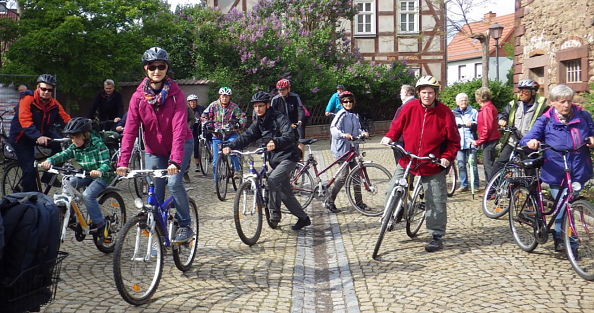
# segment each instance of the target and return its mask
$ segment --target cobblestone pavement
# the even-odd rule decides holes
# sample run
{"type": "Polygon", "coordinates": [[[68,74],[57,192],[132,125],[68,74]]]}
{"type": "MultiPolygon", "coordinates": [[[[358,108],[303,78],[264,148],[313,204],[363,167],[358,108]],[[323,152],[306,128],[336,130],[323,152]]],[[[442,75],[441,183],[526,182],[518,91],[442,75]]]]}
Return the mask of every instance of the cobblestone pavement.
{"type": "MultiPolygon", "coordinates": [[[[62,248],[71,255],[64,261],[56,301],[42,308],[42,312],[535,312],[590,312],[594,310],[594,283],[587,282],[575,274],[565,256],[554,252],[552,242],[540,246],[532,253],[526,253],[517,248],[510,234],[507,217],[495,221],[483,216],[478,198],[473,200],[469,193],[457,194],[448,200],[448,229],[444,241],[444,250],[434,253],[426,253],[423,247],[430,239],[423,226],[417,238],[408,238],[401,224],[385,237],[379,261],[372,260],[371,255],[379,230],[378,218],[364,216],[349,208],[346,195],[342,192],[336,203],[342,213],[329,214],[316,199],[308,209],[313,225],[297,233],[289,228],[297,219],[284,214],[279,229],[273,230],[264,225],[262,236],[256,245],[248,247],[239,240],[234,227],[231,196],[223,203],[217,199],[211,179],[192,174],[192,184],[195,188],[191,193],[199,207],[200,227],[198,254],[190,271],[183,273],[177,270],[170,254],[166,255],[166,262],[161,282],[150,303],[137,307],[127,304],[116,291],[112,270],[112,256],[99,252],[90,241],[76,242],[71,232],[62,248]]],[[[394,167],[392,152],[378,144],[380,137],[365,144],[366,159],[382,164],[392,173],[394,167]]],[[[318,162],[328,164],[333,160],[327,140],[313,144],[318,162]]],[[[127,197],[127,210],[129,217],[135,213],[131,197],[127,197]]]]}

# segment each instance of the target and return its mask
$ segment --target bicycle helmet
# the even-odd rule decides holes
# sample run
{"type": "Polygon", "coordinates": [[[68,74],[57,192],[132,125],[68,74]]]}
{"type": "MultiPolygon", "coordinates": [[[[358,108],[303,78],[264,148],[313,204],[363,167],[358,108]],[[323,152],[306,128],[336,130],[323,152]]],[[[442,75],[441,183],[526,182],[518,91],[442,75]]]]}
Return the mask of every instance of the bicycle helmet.
{"type": "Polygon", "coordinates": [[[276,88],[280,90],[280,89],[284,89],[290,87],[290,81],[287,79],[282,79],[278,81],[276,85],[276,88]]]}
{"type": "Polygon", "coordinates": [[[344,85],[340,84],[336,86],[336,90],[340,90],[338,89],[342,90],[346,90],[345,89],[344,85]]]}
{"type": "Polygon", "coordinates": [[[37,80],[37,83],[45,83],[54,86],[56,86],[56,77],[50,74],[43,74],[39,76],[37,80]]]}
{"type": "Polygon", "coordinates": [[[142,62],[143,66],[147,64],[151,63],[155,61],[162,61],[169,65],[169,56],[166,50],[163,49],[158,47],[153,47],[145,51],[142,57],[142,62]]]}
{"type": "Polygon", "coordinates": [[[91,122],[89,119],[81,117],[74,117],[76,118],[72,118],[66,125],[65,128],[62,133],[66,135],[90,132],[92,128],[91,122]]]}
{"type": "Polygon", "coordinates": [[[520,89],[530,89],[536,91],[538,90],[539,86],[539,84],[535,81],[531,79],[522,79],[518,84],[517,88],[520,89]]]}
{"type": "Polygon", "coordinates": [[[227,95],[231,96],[232,94],[232,90],[228,87],[221,87],[219,90],[219,95],[227,95]]]}
{"type": "Polygon", "coordinates": [[[417,82],[415,87],[417,88],[429,86],[430,87],[438,88],[441,86],[440,85],[436,78],[432,76],[428,75],[420,78],[417,82]]]}
{"type": "Polygon", "coordinates": [[[196,100],[197,102],[198,98],[195,94],[192,94],[188,96],[187,99],[188,102],[194,100],[196,100]]]}
{"type": "Polygon", "coordinates": [[[267,103],[271,101],[271,97],[269,93],[262,91],[258,91],[253,95],[251,100],[250,103],[262,102],[267,103]]]}
{"type": "Polygon", "coordinates": [[[354,100],[354,94],[352,92],[348,91],[346,91],[342,92],[339,96],[339,99],[348,98],[346,97],[350,98],[353,98],[354,100]]]}

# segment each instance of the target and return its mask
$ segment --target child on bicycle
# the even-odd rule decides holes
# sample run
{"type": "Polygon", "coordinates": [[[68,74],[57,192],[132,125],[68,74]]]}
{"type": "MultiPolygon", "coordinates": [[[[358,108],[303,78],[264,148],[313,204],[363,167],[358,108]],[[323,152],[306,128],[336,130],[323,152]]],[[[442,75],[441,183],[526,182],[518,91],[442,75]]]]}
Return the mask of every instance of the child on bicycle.
{"type": "MultiPolygon", "coordinates": [[[[339,97],[342,107],[335,116],[330,126],[331,134],[331,150],[334,157],[339,158],[345,154],[354,144],[358,150],[358,144],[351,141],[360,135],[368,138],[368,133],[362,130],[358,115],[352,112],[355,104],[354,94],[349,91],[343,91],[339,97]]],[[[339,192],[344,185],[349,171],[343,169],[337,177],[326,204],[326,208],[333,213],[341,212],[335,205],[335,200],[339,192]]],[[[355,183],[355,198],[357,205],[364,210],[368,207],[362,201],[360,183],[355,183]]],[[[357,164],[353,158],[348,165],[352,170],[357,164]]]]}
{"type": "Polygon", "coordinates": [[[87,187],[83,193],[84,202],[92,222],[91,225],[91,231],[97,244],[103,244],[109,233],[109,222],[104,218],[97,200],[97,196],[106,188],[115,176],[110,163],[110,154],[108,149],[101,139],[99,135],[92,131],[91,121],[87,118],[77,117],[70,120],[66,125],[63,134],[68,135],[72,143],[68,148],[50,157],[40,165],[46,170],[50,169],[52,164],[58,164],[73,158],[80,165],[82,169],[88,172],[90,177],[80,178],[76,177],[70,178],[70,183],[74,188],[87,187]]]}

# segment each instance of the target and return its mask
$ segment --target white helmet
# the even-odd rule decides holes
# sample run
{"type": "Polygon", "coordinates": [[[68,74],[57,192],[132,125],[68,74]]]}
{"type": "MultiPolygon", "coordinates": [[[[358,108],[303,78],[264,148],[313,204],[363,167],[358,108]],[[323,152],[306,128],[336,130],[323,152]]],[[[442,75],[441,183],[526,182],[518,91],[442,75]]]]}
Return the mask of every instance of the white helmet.
{"type": "Polygon", "coordinates": [[[194,100],[198,100],[198,97],[194,94],[192,94],[188,96],[187,99],[188,102],[194,100]]]}
{"type": "Polygon", "coordinates": [[[232,95],[232,92],[230,88],[228,87],[221,87],[219,90],[219,95],[230,95],[228,96],[232,95]]]}

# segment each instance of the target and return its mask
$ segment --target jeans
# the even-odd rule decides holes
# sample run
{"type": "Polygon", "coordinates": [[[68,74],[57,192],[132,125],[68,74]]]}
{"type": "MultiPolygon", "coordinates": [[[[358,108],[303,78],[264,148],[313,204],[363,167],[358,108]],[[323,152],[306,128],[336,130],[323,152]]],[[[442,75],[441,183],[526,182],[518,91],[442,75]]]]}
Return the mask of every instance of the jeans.
{"type": "MultiPolygon", "coordinates": [[[[436,174],[428,176],[421,176],[421,183],[425,192],[426,208],[426,226],[429,233],[434,236],[441,236],[445,235],[447,220],[447,212],[446,203],[447,199],[446,172],[447,171],[443,170],[436,174]]],[[[398,164],[387,190],[386,198],[389,196],[397,181],[404,176],[405,169],[398,164]]]]}
{"type": "Polygon", "coordinates": [[[268,176],[268,186],[270,193],[270,203],[269,203],[271,211],[280,212],[281,199],[290,212],[301,220],[302,220],[308,217],[293,193],[290,181],[290,175],[296,166],[296,162],[288,160],[282,160],[272,171],[268,176]]]}
{"type": "MultiPolygon", "coordinates": [[[[553,232],[554,238],[564,240],[561,237],[562,232],[561,231],[562,226],[563,218],[566,213],[566,208],[562,207],[560,211],[558,213],[555,218],[555,231],[553,232]]],[[[561,190],[561,186],[557,185],[550,185],[550,192],[553,199],[557,199],[558,194],[561,190]]],[[[573,197],[577,197],[579,193],[579,190],[578,192],[574,192],[573,197]]]]}
{"type": "Polygon", "coordinates": [[[474,160],[474,164],[472,170],[474,174],[474,185],[477,189],[479,185],[479,180],[477,164],[477,149],[463,149],[458,151],[457,155],[456,160],[458,167],[459,176],[461,187],[469,187],[468,177],[467,170],[467,165],[469,157],[472,157],[474,160]]]}
{"type": "Polygon", "coordinates": [[[485,177],[485,183],[488,183],[493,174],[493,170],[495,163],[495,149],[499,141],[500,140],[492,140],[482,144],[483,154],[483,162],[485,177]]]}
{"type": "MultiPolygon", "coordinates": [[[[218,158],[219,146],[222,142],[222,140],[214,137],[212,139],[213,163],[212,161],[213,169],[213,178],[217,177],[216,176],[216,162],[218,158]]],[[[236,171],[240,171],[240,166],[238,157],[236,156],[230,156],[233,166],[236,171]]],[[[232,142],[237,139],[238,135],[239,134],[235,133],[226,138],[226,141],[231,142],[232,142]]]]}
{"type": "MultiPolygon", "coordinates": [[[[177,214],[178,223],[180,227],[185,227],[189,226],[191,222],[191,218],[189,214],[189,201],[187,193],[183,183],[183,176],[192,156],[194,142],[193,138],[185,141],[184,146],[184,155],[180,170],[177,174],[167,179],[168,187],[173,197],[177,214]]],[[[168,166],[169,156],[160,156],[149,154],[148,151],[145,155],[145,164],[147,169],[166,169],[168,166]]],[[[163,203],[165,199],[165,178],[156,178],[154,180],[156,197],[159,203],[163,203]]]]}
{"type": "Polygon", "coordinates": [[[83,178],[72,177],[70,180],[70,184],[75,188],[79,188],[86,187],[83,193],[83,200],[88,213],[91,219],[93,224],[97,225],[101,223],[104,219],[101,209],[97,200],[98,195],[107,188],[108,184],[100,178],[93,178],[89,177],[83,178]]]}

